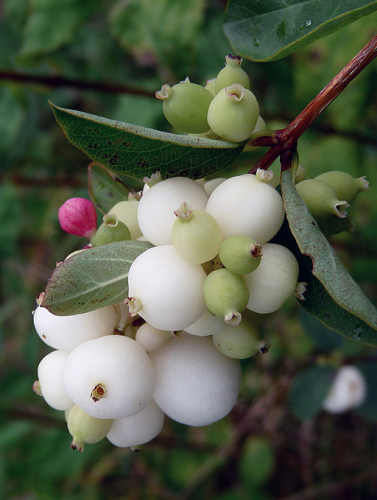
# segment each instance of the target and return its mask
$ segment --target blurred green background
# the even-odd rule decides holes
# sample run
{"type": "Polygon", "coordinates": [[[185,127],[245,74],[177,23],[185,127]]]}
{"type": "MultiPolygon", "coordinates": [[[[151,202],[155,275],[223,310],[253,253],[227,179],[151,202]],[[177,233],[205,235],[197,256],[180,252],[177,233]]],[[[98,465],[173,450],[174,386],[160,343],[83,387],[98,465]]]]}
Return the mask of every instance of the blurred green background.
{"type": "MultiPolygon", "coordinates": [[[[269,353],[243,362],[244,377],[239,403],[227,418],[206,428],[191,428],[166,420],[162,434],[138,453],[113,447],[107,441],[87,446],[83,454],[72,451],[63,415],[49,407],[31,391],[40,359],[50,351],[33,331],[32,316],[36,295],[43,290],[56,262],[84,244],[83,240],[63,233],[58,224],[57,209],[66,199],[75,196],[88,197],[86,171],[90,160],[68,143],[53,117],[48,100],[58,105],[161,130],[170,130],[154,93],[165,83],[174,84],[188,76],[194,82],[203,84],[224,66],[224,56],[232,51],[221,29],[225,1],[175,0],[5,0],[0,3],[0,326],[1,337],[0,466],[0,498],[16,500],[63,499],[209,499],[227,500],[376,499],[377,396],[371,395],[361,411],[332,416],[320,411],[305,421],[298,419],[287,402],[292,380],[310,366],[339,362],[363,365],[372,389],[377,376],[376,350],[347,340],[327,330],[301,311],[293,298],[265,324],[265,333],[272,346],[269,353]]],[[[377,198],[374,191],[377,185],[377,62],[373,62],[313,124],[299,142],[300,157],[309,178],[328,170],[344,170],[356,176],[366,175],[373,190],[360,194],[348,212],[356,227],[353,234],[343,233],[332,241],[345,266],[373,303],[377,306],[377,198]]],[[[273,63],[243,61],[269,129],[287,125],[377,32],[377,14],[370,15],[284,59],[273,63]]],[[[232,172],[247,172],[264,151],[243,154],[232,172]]]]}

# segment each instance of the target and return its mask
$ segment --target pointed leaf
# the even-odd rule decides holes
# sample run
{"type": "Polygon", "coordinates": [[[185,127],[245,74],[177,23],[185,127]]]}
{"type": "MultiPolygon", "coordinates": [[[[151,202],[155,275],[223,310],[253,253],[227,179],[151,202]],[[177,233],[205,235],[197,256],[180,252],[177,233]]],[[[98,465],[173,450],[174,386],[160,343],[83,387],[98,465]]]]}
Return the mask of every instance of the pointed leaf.
{"type": "Polygon", "coordinates": [[[105,214],[117,203],[128,199],[128,190],[120,178],[119,178],[114,174],[110,172],[101,165],[93,162],[88,167],[88,188],[89,194],[93,202],[101,213],[105,214]]]}
{"type": "Polygon", "coordinates": [[[54,271],[47,285],[43,300],[42,305],[54,314],[63,316],[83,313],[122,301],[128,295],[128,271],[136,257],[152,246],[149,242],[143,241],[129,240],[87,249],[71,257],[59,265],[54,271]]]}
{"type": "Polygon", "coordinates": [[[299,302],[306,310],[314,315],[329,327],[349,338],[371,345],[377,346],[377,310],[353,280],[342,264],[328,241],[319,229],[317,224],[311,215],[302,199],[298,194],[292,182],[291,172],[284,171],[281,178],[281,188],[289,227],[295,241],[289,241],[288,231],[285,232],[287,246],[293,251],[298,259],[300,267],[300,273],[299,280],[309,283],[304,295],[305,300],[299,302]]]}
{"type": "Polygon", "coordinates": [[[282,2],[281,0],[229,0],[224,18],[224,31],[235,51],[244,57],[258,61],[270,61],[280,59],[329,34],[356,20],[377,10],[377,2],[368,0],[291,0],[282,2]]]}
{"type": "Polygon", "coordinates": [[[245,144],[237,144],[185,135],[172,134],[111,120],[93,115],[72,110],[64,109],[51,104],[56,120],[62,128],[68,140],[95,161],[116,173],[139,179],[149,176],[156,171],[160,171],[163,178],[178,176],[183,176],[195,179],[202,178],[219,171],[234,162],[240,155],[245,144]]]}
{"type": "Polygon", "coordinates": [[[304,420],[311,418],[317,414],[321,408],[322,404],[328,393],[332,383],[335,370],[327,366],[315,366],[307,369],[297,375],[293,381],[290,389],[289,398],[289,405],[292,411],[299,419],[304,420]]]}

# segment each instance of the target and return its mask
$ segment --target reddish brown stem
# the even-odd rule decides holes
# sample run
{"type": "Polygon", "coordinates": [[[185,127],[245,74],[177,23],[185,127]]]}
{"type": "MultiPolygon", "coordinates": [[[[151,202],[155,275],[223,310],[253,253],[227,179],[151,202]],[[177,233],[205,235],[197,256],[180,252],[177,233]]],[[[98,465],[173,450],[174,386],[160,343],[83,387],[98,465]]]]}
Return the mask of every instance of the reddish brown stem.
{"type": "Polygon", "coordinates": [[[299,138],[310,125],[326,108],[345,88],[351,82],[377,55],[377,36],[375,36],[343,69],[306,107],[285,129],[277,130],[275,134],[278,144],[272,146],[253,168],[249,173],[255,173],[258,168],[267,169],[273,162],[277,158],[286,151],[294,151],[299,138]]]}

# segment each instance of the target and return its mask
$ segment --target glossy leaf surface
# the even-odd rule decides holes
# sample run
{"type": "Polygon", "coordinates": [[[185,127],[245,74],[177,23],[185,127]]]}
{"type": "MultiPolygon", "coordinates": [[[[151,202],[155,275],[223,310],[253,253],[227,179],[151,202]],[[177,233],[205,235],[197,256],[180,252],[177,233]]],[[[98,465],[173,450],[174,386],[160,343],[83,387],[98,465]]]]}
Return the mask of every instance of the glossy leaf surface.
{"type": "Polygon", "coordinates": [[[270,61],[282,58],[294,52],[316,40],[329,34],[356,20],[377,10],[377,2],[364,0],[290,0],[282,2],[281,0],[229,0],[224,19],[224,31],[235,51],[244,57],[258,61],[270,61]]]}

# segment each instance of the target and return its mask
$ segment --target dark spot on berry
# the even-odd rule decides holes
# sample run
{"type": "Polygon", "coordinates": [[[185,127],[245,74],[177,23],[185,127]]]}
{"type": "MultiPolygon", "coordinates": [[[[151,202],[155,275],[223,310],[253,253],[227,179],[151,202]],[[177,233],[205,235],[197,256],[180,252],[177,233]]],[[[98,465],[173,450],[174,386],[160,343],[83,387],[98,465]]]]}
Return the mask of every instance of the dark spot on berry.
{"type": "Polygon", "coordinates": [[[43,333],[42,336],[42,338],[46,339],[46,337],[43,333]]]}

